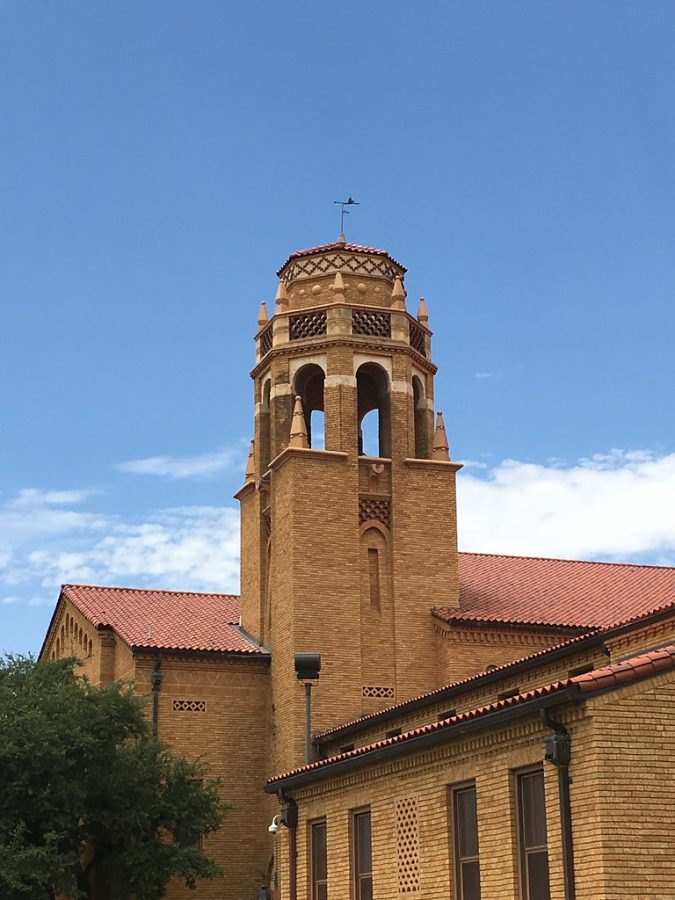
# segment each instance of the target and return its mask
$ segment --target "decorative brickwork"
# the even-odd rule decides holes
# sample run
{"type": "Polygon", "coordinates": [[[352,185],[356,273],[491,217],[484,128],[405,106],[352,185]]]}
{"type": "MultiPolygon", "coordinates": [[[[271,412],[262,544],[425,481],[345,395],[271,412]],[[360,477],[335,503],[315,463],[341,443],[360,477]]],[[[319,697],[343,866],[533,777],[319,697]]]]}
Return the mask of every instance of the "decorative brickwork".
{"type": "Polygon", "coordinates": [[[421,355],[426,357],[425,335],[423,330],[411,320],[409,324],[410,343],[411,347],[421,355]]]}
{"type": "Polygon", "coordinates": [[[174,712],[190,712],[201,713],[206,712],[206,701],[202,700],[174,699],[172,707],[174,712]]]}
{"type": "Polygon", "coordinates": [[[371,276],[381,276],[393,282],[396,276],[400,274],[400,270],[388,258],[376,256],[355,255],[351,253],[331,253],[297,259],[287,266],[283,274],[284,280],[289,283],[297,279],[338,272],[371,276]]]}
{"type": "Polygon", "coordinates": [[[369,310],[362,310],[354,309],[352,312],[352,334],[373,337],[391,338],[391,322],[389,313],[369,310]]]}
{"type": "Polygon", "coordinates": [[[400,798],[396,803],[396,824],[398,875],[398,892],[407,894],[417,892],[419,888],[418,820],[417,809],[417,798],[400,798]]]}
{"type": "Polygon", "coordinates": [[[359,524],[363,524],[372,520],[378,521],[388,528],[391,528],[391,503],[389,499],[369,498],[360,498],[359,503],[359,524]]]}
{"type": "Polygon", "coordinates": [[[290,340],[296,340],[325,335],[327,332],[327,319],[325,310],[319,310],[317,311],[301,313],[290,316],[290,340]]]}
{"type": "Polygon", "coordinates": [[[392,699],[395,695],[394,688],[389,686],[363,686],[362,691],[362,695],[364,698],[387,699],[392,699]]]}
{"type": "Polygon", "coordinates": [[[260,336],[260,345],[261,355],[264,356],[272,350],[273,340],[272,324],[270,323],[260,336]]]}

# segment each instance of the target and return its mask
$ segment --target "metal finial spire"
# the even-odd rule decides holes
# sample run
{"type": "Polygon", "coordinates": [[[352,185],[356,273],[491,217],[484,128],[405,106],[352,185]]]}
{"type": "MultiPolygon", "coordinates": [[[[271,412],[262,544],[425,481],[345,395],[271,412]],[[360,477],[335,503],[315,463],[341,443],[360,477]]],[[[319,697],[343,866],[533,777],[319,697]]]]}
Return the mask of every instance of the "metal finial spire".
{"type": "Polygon", "coordinates": [[[341,214],[340,235],[343,235],[344,231],[344,215],[350,212],[344,208],[347,206],[354,205],[360,205],[359,201],[355,201],[351,196],[345,201],[334,201],[334,204],[341,205],[341,214]]]}

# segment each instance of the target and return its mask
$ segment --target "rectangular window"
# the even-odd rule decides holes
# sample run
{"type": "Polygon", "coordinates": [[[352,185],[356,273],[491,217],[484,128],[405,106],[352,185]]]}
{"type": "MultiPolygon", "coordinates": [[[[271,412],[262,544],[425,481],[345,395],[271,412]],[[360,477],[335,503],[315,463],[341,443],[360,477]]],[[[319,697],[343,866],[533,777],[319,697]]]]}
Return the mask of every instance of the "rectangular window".
{"type": "Polygon", "coordinates": [[[520,859],[521,893],[522,900],[550,900],[546,814],[543,768],[538,768],[518,773],[516,777],[517,795],[518,832],[520,859]]]}
{"type": "Polygon", "coordinates": [[[480,900],[480,874],[477,817],[476,790],[474,783],[466,785],[460,785],[452,790],[453,839],[454,849],[455,895],[458,900],[480,900]]]}
{"type": "Polygon", "coordinates": [[[373,900],[372,867],[371,832],[371,818],[369,809],[355,811],[352,815],[352,848],[354,879],[354,900],[373,900]]]}
{"type": "Polygon", "coordinates": [[[311,900],[327,900],[327,841],[326,820],[321,820],[310,823],[311,882],[311,900]]]}

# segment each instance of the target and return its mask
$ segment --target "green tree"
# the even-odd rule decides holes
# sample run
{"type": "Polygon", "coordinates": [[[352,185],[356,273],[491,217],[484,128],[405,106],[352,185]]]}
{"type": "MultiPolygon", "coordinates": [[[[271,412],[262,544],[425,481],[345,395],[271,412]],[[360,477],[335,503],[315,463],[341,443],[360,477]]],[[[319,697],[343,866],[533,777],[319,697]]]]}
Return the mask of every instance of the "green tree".
{"type": "Polygon", "coordinates": [[[116,900],[154,900],[161,897],[169,877],[176,876],[193,888],[198,879],[222,873],[201,849],[199,837],[217,829],[227,808],[219,798],[217,780],[209,779],[203,763],[179,758],[152,737],[143,702],[129,685],[116,683],[99,690],[77,674],[75,660],[37,662],[30,657],[0,657],[0,896],[5,900],[45,900],[61,893],[76,898],[108,895],[116,900]]]}

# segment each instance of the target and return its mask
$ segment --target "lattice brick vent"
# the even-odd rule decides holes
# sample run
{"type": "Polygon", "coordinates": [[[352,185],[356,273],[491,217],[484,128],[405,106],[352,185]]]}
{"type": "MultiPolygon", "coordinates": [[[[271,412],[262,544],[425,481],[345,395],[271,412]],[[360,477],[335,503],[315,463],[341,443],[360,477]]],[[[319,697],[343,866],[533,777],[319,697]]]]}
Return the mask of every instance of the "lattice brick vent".
{"type": "Polygon", "coordinates": [[[423,330],[417,325],[412,320],[409,324],[410,346],[423,356],[426,356],[425,337],[423,330]]]}
{"type": "Polygon", "coordinates": [[[359,524],[363,524],[370,520],[374,520],[378,521],[389,528],[391,525],[391,504],[388,499],[362,498],[359,501],[359,524]]]}
{"type": "Polygon", "coordinates": [[[350,254],[336,253],[298,259],[292,262],[286,269],[284,273],[284,279],[287,283],[299,278],[325,274],[338,271],[345,273],[371,275],[381,275],[393,282],[394,278],[402,273],[388,260],[384,258],[375,256],[357,256],[350,254]]]}
{"type": "Polygon", "coordinates": [[[320,311],[301,313],[290,316],[290,339],[295,340],[325,335],[327,331],[327,319],[325,309],[320,311]]]}
{"type": "Polygon", "coordinates": [[[362,696],[365,698],[389,699],[394,698],[394,688],[387,686],[362,686],[362,696]]]}
{"type": "Polygon", "coordinates": [[[397,842],[398,872],[398,892],[406,894],[417,892],[419,888],[418,831],[417,798],[403,798],[396,801],[396,820],[397,842]]]}
{"type": "Polygon", "coordinates": [[[389,313],[354,309],[352,312],[352,334],[357,335],[391,338],[391,325],[389,313]]]}
{"type": "Polygon", "coordinates": [[[202,700],[173,700],[173,710],[180,712],[206,712],[206,701],[202,700]]]}
{"type": "Polygon", "coordinates": [[[264,357],[272,348],[273,342],[273,334],[272,325],[270,324],[262,333],[260,337],[260,343],[261,353],[264,357]]]}

